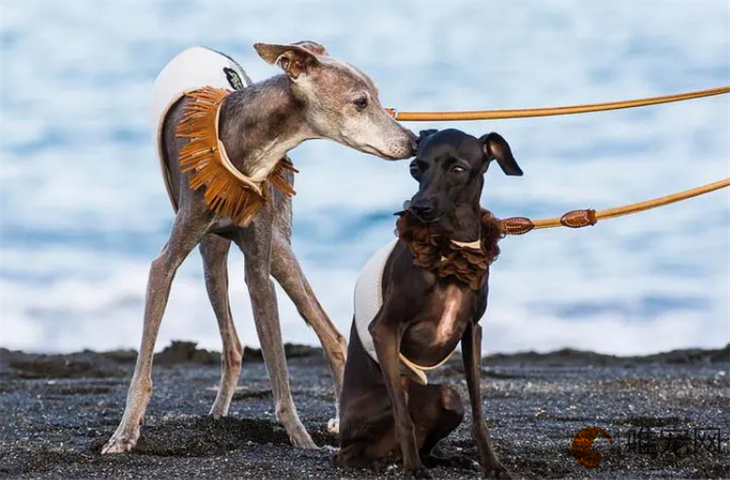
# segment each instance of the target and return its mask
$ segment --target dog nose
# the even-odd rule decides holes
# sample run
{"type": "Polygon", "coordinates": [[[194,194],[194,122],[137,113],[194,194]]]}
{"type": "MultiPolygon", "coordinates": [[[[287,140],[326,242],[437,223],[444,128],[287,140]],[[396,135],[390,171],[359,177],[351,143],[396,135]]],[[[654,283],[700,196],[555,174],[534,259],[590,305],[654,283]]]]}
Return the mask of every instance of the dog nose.
{"type": "Polygon", "coordinates": [[[424,219],[429,217],[434,211],[434,206],[430,201],[419,200],[421,201],[412,202],[409,208],[409,210],[419,217],[424,219]]]}

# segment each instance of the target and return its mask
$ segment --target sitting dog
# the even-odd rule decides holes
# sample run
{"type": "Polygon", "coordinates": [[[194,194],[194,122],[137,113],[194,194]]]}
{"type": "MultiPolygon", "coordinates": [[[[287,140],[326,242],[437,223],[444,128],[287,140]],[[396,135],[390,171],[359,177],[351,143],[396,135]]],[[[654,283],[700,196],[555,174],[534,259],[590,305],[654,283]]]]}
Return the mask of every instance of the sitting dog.
{"type": "Polygon", "coordinates": [[[461,131],[450,129],[422,131],[416,158],[410,164],[411,175],[419,182],[419,191],[398,214],[397,228],[398,238],[373,256],[359,277],[355,291],[355,314],[351,331],[341,399],[340,446],[336,459],[341,465],[377,464],[379,460],[402,458],[405,471],[417,477],[428,477],[421,458],[427,459],[433,447],[461,423],[464,412],[459,394],[447,385],[428,385],[425,372],[445,363],[460,341],[473,418],[472,434],[478,448],[481,466],[489,477],[510,478],[495,454],[482,408],[480,389],[481,329],[478,323],[487,307],[489,266],[499,253],[497,242],[502,237],[499,222],[479,204],[484,181],[483,176],[492,160],[496,160],[506,175],[523,175],[507,143],[499,134],[491,133],[478,139],[461,131]]]}

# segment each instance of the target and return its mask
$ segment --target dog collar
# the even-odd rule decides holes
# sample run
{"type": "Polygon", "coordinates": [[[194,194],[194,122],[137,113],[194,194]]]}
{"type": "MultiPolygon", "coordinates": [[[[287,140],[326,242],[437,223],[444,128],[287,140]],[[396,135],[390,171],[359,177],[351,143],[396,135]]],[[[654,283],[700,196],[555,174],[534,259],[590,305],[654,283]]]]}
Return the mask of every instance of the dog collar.
{"type": "Polygon", "coordinates": [[[481,234],[479,239],[471,242],[462,242],[451,239],[451,243],[461,248],[466,248],[478,250],[482,248],[481,239],[481,234]]]}
{"type": "Polygon", "coordinates": [[[437,226],[424,223],[406,211],[401,213],[397,223],[397,234],[408,246],[413,256],[414,265],[427,269],[442,277],[453,276],[465,283],[473,290],[479,290],[490,265],[499,254],[498,240],[503,236],[499,223],[489,211],[482,209],[480,239],[472,242],[461,242],[448,238],[448,232],[439,231],[437,226]]]}
{"type": "Polygon", "coordinates": [[[220,109],[223,101],[231,92],[225,88],[205,87],[185,93],[185,96],[194,100],[184,105],[182,117],[176,129],[176,137],[190,140],[180,151],[179,160],[181,171],[190,174],[189,186],[194,190],[205,187],[204,198],[209,209],[219,216],[231,218],[237,226],[248,226],[268,199],[270,185],[289,197],[295,195],[295,191],[285,177],[286,172],[298,172],[287,157],[279,161],[263,181],[256,182],[238,170],[231,162],[220,139],[219,130],[220,109]]]}

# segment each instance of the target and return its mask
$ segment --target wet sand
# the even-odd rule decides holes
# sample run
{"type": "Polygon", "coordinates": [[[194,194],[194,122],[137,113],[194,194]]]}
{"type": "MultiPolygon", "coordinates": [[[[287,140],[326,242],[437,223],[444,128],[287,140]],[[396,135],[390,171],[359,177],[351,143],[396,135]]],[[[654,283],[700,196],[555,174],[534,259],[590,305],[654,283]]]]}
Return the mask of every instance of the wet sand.
{"type": "MultiPolygon", "coordinates": [[[[208,417],[219,375],[220,354],[195,349],[194,344],[181,342],[157,355],[153,372],[154,391],[138,446],[132,454],[100,456],[100,449],[119,423],[136,351],[84,352],[66,355],[37,355],[0,349],[0,478],[172,478],[335,479],[401,477],[400,468],[392,466],[378,472],[338,468],[332,462],[333,447],[305,452],[289,446],[287,435],[274,419],[271,391],[259,351],[247,350],[244,357],[244,370],[227,419],[215,421],[208,417]]],[[[721,350],[685,350],[643,357],[617,357],[567,350],[546,354],[527,353],[486,357],[483,363],[482,394],[498,455],[516,478],[730,478],[730,345],[721,350]],[[720,453],[712,451],[711,442],[687,444],[678,449],[666,443],[645,441],[639,446],[658,445],[658,453],[639,453],[635,436],[644,426],[643,434],[677,431],[694,435],[698,428],[720,428],[721,436],[720,453]],[[588,468],[577,462],[571,451],[572,439],[579,430],[593,425],[602,428],[613,438],[613,444],[599,436],[592,447],[602,455],[598,468],[588,468]]],[[[301,418],[319,446],[335,446],[337,441],[326,433],[325,424],[334,414],[332,378],[319,348],[287,346],[293,393],[301,418]]],[[[459,458],[459,466],[432,468],[434,479],[480,478],[475,447],[469,436],[469,415],[459,429],[440,445],[441,453],[459,458]]],[[[431,377],[431,382],[454,384],[468,403],[460,360],[456,357],[431,377]]]]}

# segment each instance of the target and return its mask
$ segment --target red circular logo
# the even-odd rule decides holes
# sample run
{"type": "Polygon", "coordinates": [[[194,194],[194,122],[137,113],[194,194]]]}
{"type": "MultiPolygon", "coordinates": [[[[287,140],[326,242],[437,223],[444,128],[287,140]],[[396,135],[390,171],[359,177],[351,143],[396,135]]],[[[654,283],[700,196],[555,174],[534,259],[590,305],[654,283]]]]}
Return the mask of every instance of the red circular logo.
{"type": "Polygon", "coordinates": [[[599,466],[601,457],[600,453],[591,449],[592,444],[596,437],[600,434],[607,438],[611,444],[613,443],[609,434],[604,430],[598,427],[586,427],[578,432],[574,438],[572,444],[572,452],[578,462],[582,465],[588,468],[595,468],[599,466]]]}

